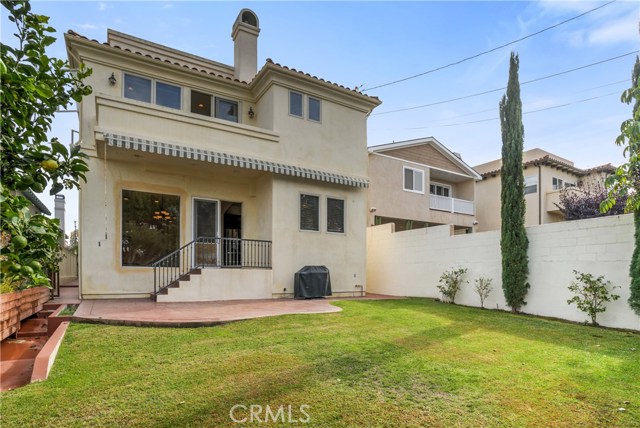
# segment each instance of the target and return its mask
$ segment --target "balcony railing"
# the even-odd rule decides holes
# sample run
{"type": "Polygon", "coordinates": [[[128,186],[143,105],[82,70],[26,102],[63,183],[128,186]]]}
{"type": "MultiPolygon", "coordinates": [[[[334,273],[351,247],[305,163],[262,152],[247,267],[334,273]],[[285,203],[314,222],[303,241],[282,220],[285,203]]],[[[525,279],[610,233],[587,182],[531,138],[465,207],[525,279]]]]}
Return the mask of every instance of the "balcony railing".
{"type": "Polygon", "coordinates": [[[471,201],[453,198],[430,194],[429,197],[429,205],[430,209],[455,213],[471,215],[474,215],[474,202],[471,201]]]}
{"type": "Polygon", "coordinates": [[[255,268],[270,269],[272,253],[271,248],[271,241],[230,238],[206,238],[200,237],[162,258],[152,264],[154,277],[154,295],[176,282],[190,275],[194,270],[211,267],[228,268],[255,268]]]}

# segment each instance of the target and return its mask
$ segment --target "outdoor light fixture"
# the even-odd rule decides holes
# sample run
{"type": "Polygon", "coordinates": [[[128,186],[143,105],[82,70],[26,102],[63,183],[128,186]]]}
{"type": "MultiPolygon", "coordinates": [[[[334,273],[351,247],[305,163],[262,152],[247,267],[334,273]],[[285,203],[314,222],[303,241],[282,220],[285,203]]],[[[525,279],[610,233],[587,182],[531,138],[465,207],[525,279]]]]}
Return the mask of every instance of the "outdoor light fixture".
{"type": "Polygon", "coordinates": [[[249,118],[253,119],[255,115],[255,112],[254,112],[252,107],[250,107],[248,113],[249,118]]]}
{"type": "Polygon", "coordinates": [[[117,81],[115,76],[113,72],[112,72],[111,76],[108,79],[111,86],[115,86],[117,81]]]}

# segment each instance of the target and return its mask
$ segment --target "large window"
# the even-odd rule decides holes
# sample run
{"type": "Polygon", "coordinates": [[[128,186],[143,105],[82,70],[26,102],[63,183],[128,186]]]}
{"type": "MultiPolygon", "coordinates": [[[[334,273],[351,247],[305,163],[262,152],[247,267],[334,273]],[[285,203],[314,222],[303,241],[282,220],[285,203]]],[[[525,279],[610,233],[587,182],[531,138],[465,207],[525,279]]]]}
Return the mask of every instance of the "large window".
{"type": "Polygon", "coordinates": [[[132,75],[125,73],[124,82],[124,97],[136,100],[155,104],[176,109],[181,109],[181,89],[180,87],[148,78],[132,75]]]}
{"type": "Polygon", "coordinates": [[[319,197],[305,194],[300,194],[300,230],[315,231],[319,231],[319,197]]]}
{"type": "Polygon", "coordinates": [[[126,190],[122,190],[122,266],[148,266],[160,258],[178,249],[180,240],[180,196],[126,190]]]}
{"type": "Polygon", "coordinates": [[[327,198],[327,232],[340,233],[345,233],[344,220],[344,200],[340,199],[331,198],[327,198]]]}
{"type": "Polygon", "coordinates": [[[559,178],[554,177],[553,176],[552,181],[553,190],[562,190],[562,189],[571,187],[575,187],[575,183],[566,182],[563,180],[559,178]]]}
{"type": "Polygon", "coordinates": [[[227,100],[212,96],[212,95],[192,90],[191,93],[191,112],[207,116],[213,116],[216,118],[238,123],[238,102],[227,100]],[[215,110],[211,107],[215,105],[215,110]]]}
{"type": "Polygon", "coordinates": [[[303,116],[303,98],[302,94],[296,92],[290,91],[289,94],[289,113],[294,116],[302,118],[303,116]]]}
{"type": "Polygon", "coordinates": [[[531,176],[525,177],[524,182],[524,193],[525,195],[535,193],[537,192],[538,177],[534,175],[535,176],[531,176]]]}
{"type": "Polygon", "coordinates": [[[404,174],[404,190],[409,191],[420,193],[424,193],[424,189],[423,185],[424,181],[424,171],[406,167],[403,168],[404,174]]]}
{"type": "Polygon", "coordinates": [[[434,183],[430,184],[430,194],[435,195],[447,197],[451,197],[451,186],[437,183],[434,183]]]}

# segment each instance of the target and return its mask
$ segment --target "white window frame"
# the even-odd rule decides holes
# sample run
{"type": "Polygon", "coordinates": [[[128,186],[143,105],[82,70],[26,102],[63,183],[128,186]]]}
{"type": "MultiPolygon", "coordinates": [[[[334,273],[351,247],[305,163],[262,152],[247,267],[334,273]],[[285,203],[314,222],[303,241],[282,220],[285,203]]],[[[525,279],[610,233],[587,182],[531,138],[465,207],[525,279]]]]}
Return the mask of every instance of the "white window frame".
{"type": "Polygon", "coordinates": [[[330,196],[330,195],[325,197],[325,217],[324,221],[326,233],[331,234],[342,235],[346,235],[346,227],[347,229],[346,221],[347,217],[346,212],[347,208],[346,203],[346,199],[342,197],[330,196]],[[343,232],[329,231],[328,226],[329,215],[328,211],[329,207],[328,200],[330,199],[343,201],[343,232]]]}
{"type": "Polygon", "coordinates": [[[304,119],[305,115],[305,107],[304,109],[305,101],[305,97],[303,93],[297,91],[291,90],[289,90],[288,95],[288,112],[289,116],[294,117],[300,119],[304,119]],[[291,106],[291,94],[295,94],[300,95],[301,99],[301,113],[299,116],[292,113],[291,106]]]}
{"type": "Polygon", "coordinates": [[[526,195],[531,194],[535,194],[539,191],[538,187],[539,185],[538,180],[538,176],[536,175],[532,175],[530,176],[524,177],[524,194],[526,195]],[[536,186],[536,190],[533,192],[526,193],[526,187],[536,186]]]}
{"type": "Polygon", "coordinates": [[[322,123],[322,101],[320,98],[307,95],[307,103],[306,101],[307,109],[307,120],[317,123],[322,123]],[[319,119],[313,119],[309,117],[310,108],[309,104],[311,99],[318,101],[319,107],[319,119]]]}
{"type": "Polygon", "coordinates": [[[445,196],[439,195],[436,193],[431,193],[431,189],[429,189],[429,194],[442,197],[446,197],[453,198],[452,186],[447,184],[431,181],[429,186],[433,185],[434,186],[448,189],[449,196],[445,196]]]}
{"type": "Polygon", "coordinates": [[[425,177],[424,170],[403,166],[402,179],[402,186],[404,191],[413,193],[424,194],[425,184],[425,177]],[[421,186],[422,190],[421,191],[413,189],[407,189],[405,180],[406,174],[406,170],[409,170],[413,172],[413,182],[412,184],[414,188],[416,182],[415,173],[419,172],[421,176],[421,186]]]}
{"type": "Polygon", "coordinates": [[[552,188],[554,191],[561,190],[565,187],[565,182],[564,180],[557,177],[552,177],[552,188]]]}
{"type": "Polygon", "coordinates": [[[320,233],[322,228],[321,226],[323,222],[322,213],[322,199],[321,195],[316,194],[302,191],[298,193],[298,230],[301,232],[320,233]],[[303,195],[310,196],[318,198],[318,230],[306,229],[302,229],[301,220],[301,196],[303,195]]]}
{"type": "Polygon", "coordinates": [[[183,86],[168,82],[163,80],[125,71],[124,70],[122,78],[122,97],[127,99],[133,101],[141,102],[147,104],[147,101],[141,101],[130,98],[126,96],[126,87],[124,84],[127,75],[143,79],[148,79],[151,83],[151,91],[149,104],[156,106],[173,110],[182,111],[183,109],[183,100],[184,88],[183,86]],[[167,85],[177,87],[180,89],[180,107],[176,109],[176,108],[161,105],[157,104],[156,87],[157,82],[167,85]]]}

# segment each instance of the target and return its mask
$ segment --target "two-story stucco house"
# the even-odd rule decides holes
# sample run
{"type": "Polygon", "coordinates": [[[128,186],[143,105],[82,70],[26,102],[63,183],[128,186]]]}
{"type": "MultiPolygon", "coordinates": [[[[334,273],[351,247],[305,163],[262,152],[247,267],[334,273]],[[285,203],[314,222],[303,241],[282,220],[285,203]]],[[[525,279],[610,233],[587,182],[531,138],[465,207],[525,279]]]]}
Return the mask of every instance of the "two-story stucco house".
{"type": "Polygon", "coordinates": [[[369,148],[369,175],[370,179],[369,200],[369,225],[393,223],[396,231],[407,230],[437,225],[449,224],[454,226],[455,233],[467,233],[473,230],[475,219],[475,181],[482,179],[473,169],[464,162],[459,154],[452,152],[434,138],[430,137],[419,139],[396,142],[369,148]]]}
{"type": "MultiPolygon", "coordinates": [[[[607,176],[616,170],[611,164],[602,165],[594,168],[584,169],[577,168],[572,161],[566,159],[541,149],[536,148],[523,152],[523,161],[525,188],[525,225],[530,226],[563,221],[564,217],[558,208],[560,192],[564,189],[572,187],[580,188],[593,186],[597,184],[603,185],[607,176]]],[[[482,181],[477,183],[477,231],[500,230],[501,220],[500,204],[501,186],[500,172],[501,168],[501,158],[473,168],[482,175],[482,181]]]]}
{"type": "Polygon", "coordinates": [[[294,273],[306,265],[325,265],[330,271],[333,294],[360,292],[365,284],[365,234],[367,223],[367,118],[380,100],[267,60],[261,69],[257,69],[258,16],[244,8],[233,23],[234,65],[230,66],[110,30],[105,44],[90,40],[70,31],[65,36],[71,66],[83,63],[94,70],[88,81],[94,92],[79,105],[81,148],[89,157],[90,171],[80,193],[80,288],[83,298],[157,297],[158,301],[186,301],[283,297],[292,296],[294,273]]]}

